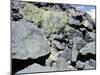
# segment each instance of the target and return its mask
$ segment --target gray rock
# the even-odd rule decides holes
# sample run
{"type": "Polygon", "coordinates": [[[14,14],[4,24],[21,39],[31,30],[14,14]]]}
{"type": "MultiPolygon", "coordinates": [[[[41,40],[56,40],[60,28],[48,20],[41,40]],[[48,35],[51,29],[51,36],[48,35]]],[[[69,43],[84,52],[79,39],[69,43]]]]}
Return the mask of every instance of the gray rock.
{"type": "Polygon", "coordinates": [[[52,46],[57,49],[60,50],[62,50],[66,47],[64,45],[59,42],[55,40],[52,41],[52,46]]]}
{"type": "Polygon", "coordinates": [[[52,67],[54,62],[56,61],[50,59],[46,59],[46,66],[48,66],[52,67]]]}
{"type": "Polygon", "coordinates": [[[69,62],[65,62],[67,61],[63,58],[59,58],[55,63],[54,62],[52,67],[56,69],[56,71],[65,71],[72,70],[76,70],[74,67],[69,64],[69,62]]]}
{"type": "Polygon", "coordinates": [[[77,37],[73,37],[73,43],[76,44],[80,41],[83,40],[81,37],[75,36],[77,37]]]}
{"type": "Polygon", "coordinates": [[[96,34],[92,32],[88,32],[93,41],[96,41],[96,34]]]}
{"type": "Polygon", "coordinates": [[[81,32],[86,31],[86,28],[79,28],[79,29],[81,32]]]}
{"type": "Polygon", "coordinates": [[[79,61],[77,61],[76,64],[75,68],[76,67],[78,69],[83,69],[84,68],[84,64],[86,63],[79,61]]]}
{"type": "Polygon", "coordinates": [[[68,31],[72,34],[69,36],[74,37],[83,37],[82,31],[81,33],[80,31],[75,29],[71,27],[70,26],[70,31],[68,31]]]}
{"type": "Polygon", "coordinates": [[[66,46],[67,47],[63,50],[65,51],[61,51],[63,52],[59,53],[58,58],[61,58],[59,57],[66,59],[66,61],[70,61],[72,57],[71,58],[72,54],[72,49],[71,49],[66,46]]]}
{"type": "Polygon", "coordinates": [[[81,23],[86,27],[90,24],[88,20],[86,19],[81,23]]]}
{"type": "Polygon", "coordinates": [[[76,44],[74,44],[72,50],[72,56],[71,60],[72,62],[76,62],[77,61],[77,57],[79,52],[76,47],[76,44]]]}
{"type": "Polygon", "coordinates": [[[88,43],[87,45],[80,49],[80,52],[82,55],[86,55],[88,53],[92,54],[96,54],[96,51],[95,42],[90,42],[92,43],[88,43]]]}
{"type": "Polygon", "coordinates": [[[82,37],[83,39],[83,35],[81,31],[80,33],[80,31],[75,29],[71,27],[68,29],[70,30],[65,33],[64,34],[65,37],[69,39],[72,39],[74,37],[82,37]]]}
{"type": "Polygon", "coordinates": [[[80,25],[80,21],[78,20],[76,20],[72,18],[72,19],[69,20],[69,24],[71,25],[78,26],[80,25]]]}
{"type": "Polygon", "coordinates": [[[78,70],[76,68],[70,65],[68,65],[67,68],[67,70],[72,70],[70,71],[74,70],[78,70]]]}
{"type": "Polygon", "coordinates": [[[23,18],[24,17],[20,14],[19,9],[20,11],[20,2],[16,0],[11,0],[11,18],[13,21],[17,21],[23,18]]]}
{"type": "Polygon", "coordinates": [[[55,61],[52,61],[52,60],[48,59],[46,61],[47,62],[47,66],[51,66],[51,67],[56,69],[56,71],[63,71],[63,70],[74,70],[74,68],[72,66],[69,66],[70,63],[69,63],[69,61],[66,62],[66,59],[62,57],[58,57],[55,61]],[[49,62],[49,63],[48,63],[49,62]],[[48,65],[49,64],[49,65],[48,65]]]}
{"type": "Polygon", "coordinates": [[[45,72],[56,71],[56,69],[48,66],[42,66],[38,64],[35,63],[31,65],[22,70],[19,71],[15,74],[24,73],[33,73],[36,72],[34,73],[39,72],[45,72]]]}
{"type": "Polygon", "coordinates": [[[93,25],[91,24],[89,24],[86,28],[92,31],[93,29],[93,25]]]}
{"type": "Polygon", "coordinates": [[[47,55],[49,52],[50,54],[50,48],[46,40],[46,39],[43,34],[34,24],[24,21],[19,21],[17,22],[13,22],[11,23],[12,31],[11,30],[12,34],[11,42],[12,46],[11,45],[12,53],[12,58],[21,59],[25,59],[30,58],[35,59],[42,56],[47,55]]]}
{"type": "Polygon", "coordinates": [[[73,44],[72,53],[72,57],[71,61],[76,62],[77,61],[77,57],[79,53],[79,50],[86,45],[86,42],[80,37],[74,37],[73,40],[73,44]]]}
{"type": "Polygon", "coordinates": [[[60,35],[56,34],[51,34],[49,39],[51,40],[58,39],[62,39],[63,37],[63,35],[61,33],[60,35]]]}
{"type": "Polygon", "coordinates": [[[95,36],[96,38],[95,33],[91,32],[86,32],[84,40],[88,42],[96,41],[95,40],[95,36]]]}
{"type": "Polygon", "coordinates": [[[84,70],[95,69],[96,67],[96,61],[92,59],[90,59],[90,60],[85,62],[84,69],[84,70]]]}
{"type": "Polygon", "coordinates": [[[84,40],[81,40],[77,42],[76,45],[77,50],[79,50],[87,44],[84,40]]]}
{"type": "Polygon", "coordinates": [[[68,47],[71,48],[73,47],[73,40],[71,38],[68,42],[68,47]]]}
{"type": "Polygon", "coordinates": [[[61,57],[62,58],[57,59],[56,63],[56,67],[57,71],[67,70],[67,66],[68,64],[65,59],[61,57]]]}
{"type": "Polygon", "coordinates": [[[12,16],[12,20],[17,21],[23,18],[23,16],[21,14],[17,13],[13,13],[12,16]]]}
{"type": "Polygon", "coordinates": [[[93,29],[93,25],[90,21],[90,18],[89,20],[85,19],[82,23],[86,28],[92,31],[93,29]]]}

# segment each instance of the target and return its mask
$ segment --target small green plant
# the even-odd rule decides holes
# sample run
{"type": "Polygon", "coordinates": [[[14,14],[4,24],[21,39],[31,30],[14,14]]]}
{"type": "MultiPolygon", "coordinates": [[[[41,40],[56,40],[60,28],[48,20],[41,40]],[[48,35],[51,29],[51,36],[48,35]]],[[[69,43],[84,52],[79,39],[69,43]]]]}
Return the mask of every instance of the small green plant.
{"type": "Polygon", "coordinates": [[[68,23],[68,18],[66,14],[64,13],[66,12],[60,12],[56,11],[52,10],[54,11],[49,10],[45,15],[43,23],[43,27],[46,31],[47,33],[51,33],[56,32],[61,28],[66,25],[67,21],[68,23]]]}
{"type": "Polygon", "coordinates": [[[25,17],[23,18],[29,21],[32,21],[37,24],[39,22],[43,19],[42,16],[44,12],[44,10],[40,9],[36,6],[32,4],[25,2],[27,3],[22,4],[25,6],[23,7],[25,8],[21,9],[21,14],[25,17]]]}
{"type": "Polygon", "coordinates": [[[29,21],[34,22],[39,28],[43,28],[45,33],[48,34],[59,31],[61,28],[65,26],[66,27],[68,20],[69,19],[67,13],[62,11],[52,10],[51,10],[49,6],[47,10],[46,10],[42,8],[38,8],[38,7],[30,3],[25,2],[21,3],[23,4],[23,8],[21,10],[21,14],[25,17],[23,18],[29,21]]]}

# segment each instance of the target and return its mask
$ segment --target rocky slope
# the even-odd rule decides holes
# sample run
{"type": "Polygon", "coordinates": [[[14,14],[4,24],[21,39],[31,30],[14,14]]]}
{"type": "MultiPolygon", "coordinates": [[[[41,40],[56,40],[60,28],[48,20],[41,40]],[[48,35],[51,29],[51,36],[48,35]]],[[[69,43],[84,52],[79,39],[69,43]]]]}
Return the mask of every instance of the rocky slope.
{"type": "Polygon", "coordinates": [[[78,70],[80,70],[95,69],[96,67],[96,25],[94,21],[91,17],[90,15],[85,12],[77,10],[76,8],[69,4],[63,4],[49,3],[27,2],[23,2],[12,0],[11,3],[11,20],[12,36],[11,41],[12,47],[11,45],[12,61],[12,74],[25,73],[45,72],[58,71],[78,70]]]}

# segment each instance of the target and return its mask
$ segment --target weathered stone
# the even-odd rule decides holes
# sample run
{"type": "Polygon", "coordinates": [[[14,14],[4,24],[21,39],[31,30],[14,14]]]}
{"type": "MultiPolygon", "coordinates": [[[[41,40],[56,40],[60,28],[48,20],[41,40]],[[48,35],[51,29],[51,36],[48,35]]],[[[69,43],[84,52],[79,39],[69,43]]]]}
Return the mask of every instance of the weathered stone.
{"type": "Polygon", "coordinates": [[[84,39],[85,41],[90,42],[95,41],[96,36],[95,33],[91,32],[86,32],[84,39]]]}
{"type": "Polygon", "coordinates": [[[96,41],[96,34],[92,32],[88,32],[93,41],[96,41]]]}
{"type": "Polygon", "coordinates": [[[17,21],[23,18],[22,14],[21,16],[19,9],[20,11],[20,2],[16,0],[11,0],[11,18],[13,21],[17,21]]]}
{"type": "Polygon", "coordinates": [[[87,30],[92,31],[93,29],[93,25],[88,21],[90,20],[84,20],[82,23],[87,30]]]}
{"type": "Polygon", "coordinates": [[[77,70],[67,62],[66,61],[64,58],[61,58],[59,59],[54,63],[53,62],[53,66],[51,66],[57,70],[55,71],[64,71],[73,70],[77,70]]]}
{"type": "Polygon", "coordinates": [[[52,46],[57,49],[60,50],[62,50],[66,47],[64,45],[59,42],[55,40],[52,41],[52,46]]]}
{"type": "Polygon", "coordinates": [[[67,68],[67,70],[72,70],[70,71],[75,70],[73,71],[78,70],[76,68],[70,65],[68,65],[67,68]]]}
{"type": "Polygon", "coordinates": [[[83,69],[84,68],[84,64],[86,63],[79,61],[77,61],[76,64],[75,68],[76,67],[78,69],[83,69]]]}
{"type": "Polygon", "coordinates": [[[95,60],[91,59],[90,60],[85,62],[84,69],[84,70],[95,69],[96,68],[96,64],[95,60]]]}
{"type": "Polygon", "coordinates": [[[80,21],[78,20],[76,20],[72,18],[71,20],[70,18],[69,24],[74,27],[77,26],[81,25],[80,24],[80,21]]]}
{"type": "Polygon", "coordinates": [[[52,66],[53,65],[53,61],[54,63],[58,58],[58,51],[54,48],[51,47],[51,53],[48,59],[46,59],[46,65],[48,66],[52,66]]]}
{"type": "Polygon", "coordinates": [[[81,23],[86,27],[89,25],[89,21],[87,20],[85,20],[81,23]]]}
{"type": "Polygon", "coordinates": [[[82,38],[77,36],[78,37],[74,37],[73,39],[73,43],[76,44],[80,41],[83,40],[82,38]]]}
{"type": "Polygon", "coordinates": [[[59,53],[58,58],[61,58],[59,57],[66,59],[66,61],[70,61],[71,60],[72,50],[66,46],[67,47],[63,50],[65,51],[61,51],[63,52],[59,53]]]}
{"type": "Polygon", "coordinates": [[[72,39],[74,37],[82,37],[83,39],[83,35],[81,31],[80,33],[80,31],[75,29],[71,27],[70,26],[68,33],[67,31],[64,35],[67,37],[65,38],[72,39]]]}
{"type": "Polygon", "coordinates": [[[79,52],[76,47],[76,44],[74,44],[72,50],[72,59],[71,60],[72,62],[76,62],[77,61],[77,57],[79,52]]]}
{"type": "Polygon", "coordinates": [[[80,49],[80,52],[82,55],[86,55],[87,53],[94,54],[95,56],[96,52],[95,42],[90,42],[92,43],[88,43],[87,45],[80,49]]]}
{"type": "Polygon", "coordinates": [[[71,38],[68,42],[68,47],[71,48],[73,47],[73,40],[71,38]]]}
{"type": "Polygon", "coordinates": [[[79,28],[79,29],[81,32],[86,31],[86,28],[79,28]]]}
{"type": "Polygon", "coordinates": [[[17,21],[23,18],[23,16],[21,14],[17,13],[13,13],[12,16],[12,20],[17,21]]]}
{"type": "Polygon", "coordinates": [[[83,37],[82,32],[80,32],[80,31],[75,29],[71,27],[70,26],[70,31],[71,35],[69,36],[74,37],[83,37]]]}
{"type": "Polygon", "coordinates": [[[12,30],[12,36],[11,41],[12,47],[11,45],[12,53],[12,58],[21,59],[25,59],[30,58],[35,59],[42,56],[47,55],[49,52],[50,54],[50,48],[46,40],[46,39],[43,34],[34,24],[24,21],[20,21],[16,22],[12,22],[11,24],[12,30]]]}
{"type": "Polygon", "coordinates": [[[59,34],[61,35],[55,34],[51,34],[49,39],[51,40],[58,39],[62,39],[63,37],[63,35],[59,34]]]}
{"type": "Polygon", "coordinates": [[[86,27],[88,31],[92,31],[93,30],[93,26],[94,25],[90,24],[86,27]]]}
{"type": "Polygon", "coordinates": [[[60,59],[59,57],[56,61],[56,65],[57,69],[56,67],[57,71],[67,70],[67,66],[68,64],[65,59],[65,58],[60,57],[60,59]]]}
{"type": "Polygon", "coordinates": [[[81,40],[77,42],[76,45],[77,50],[79,50],[87,44],[84,40],[81,40]]]}

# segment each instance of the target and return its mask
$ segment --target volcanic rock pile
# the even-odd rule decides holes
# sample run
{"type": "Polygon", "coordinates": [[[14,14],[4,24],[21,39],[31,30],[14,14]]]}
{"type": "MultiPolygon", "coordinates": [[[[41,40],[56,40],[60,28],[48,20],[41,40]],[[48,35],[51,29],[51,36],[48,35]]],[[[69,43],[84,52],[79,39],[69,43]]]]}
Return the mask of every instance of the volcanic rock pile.
{"type": "MultiPolygon", "coordinates": [[[[12,35],[11,42],[12,64],[12,74],[25,73],[45,72],[58,71],[80,70],[84,70],[95,69],[96,67],[96,26],[95,22],[91,17],[90,15],[85,12],[77,10],[76,8],[72,6],[67,4],[41,3],[35,2],[23,2],[12,0],[11,3],[11,26],[12,32],[11,30],[12,35]],[[60,28],[58,24],[58,26],[54,31],[50,30],[51,31],[46,30],[46,28],[49,29],[49,22],[47,23],[43,22],[45,21],[39,22],[41,21],[34,22],[34,18],[38,18],[34,16],[32,20],[25,17],[26,15],[23,14],[22,11],[26,6],[27,8],[27,4],[31,6],[32,5],[33,5],[40,10],[46,11],[46,13],[48,13],[47,11],[50,10],[61,13],[61,15],[63,11],[65,16],[66,15],[67,15],[67,20],[65,17],[64,24],[65,25],[60,25],[60,28]],[[43,24],[45,25],[47,26],[43,26],[43,24]]],[[[55,23],[58,21],[54,20],[51,17],[51,20],[55,23]]],[[[30,12],[29,17],[31,13],[31,11],[27,9],[26,10],[30,12]]],[[[56,19],[63,19],[61,18],[57,18],[53,17],[56,19]]],[[[63,17],[60,15],[58,15],[55,17],[59,16],[63,17]]],[[[49,13],[53,13],[54,12],[51,12],[49,13]]],[[[54,16],[56,14],[53,14],[53,15],[54,16]]],[[[37,14],[39,13],[37,12],[36,12],[37,14]]]]}

